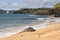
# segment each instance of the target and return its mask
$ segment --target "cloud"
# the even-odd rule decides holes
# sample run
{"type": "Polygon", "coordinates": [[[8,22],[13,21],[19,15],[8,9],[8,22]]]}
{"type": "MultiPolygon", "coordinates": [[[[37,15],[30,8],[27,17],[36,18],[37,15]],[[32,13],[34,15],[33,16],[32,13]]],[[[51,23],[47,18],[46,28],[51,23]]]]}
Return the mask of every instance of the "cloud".
{"type": "Polygon", "coordinates": [[[42,8],[43,7],[48,8],[46,7],[50,8],[54,6],[52,5],[54,5],[59,2],[60,2],[60,0],[25,0],[19,1],[19,2],[15,0],[15,2],[13,1],[9,1],[5,0],[7,1],[0,1],[0,9],[13,10],[14,9],[15,10],[21,8],[42,8]]]}
{"type": "Polygon", "coordinates": [[[18,4],[20,3],[14,2],[8,2],[0,1],[0,9],[7,9],[5,10],[9,9],[9,10],[13,9],[17,9],[18,8],[18,4]]]}

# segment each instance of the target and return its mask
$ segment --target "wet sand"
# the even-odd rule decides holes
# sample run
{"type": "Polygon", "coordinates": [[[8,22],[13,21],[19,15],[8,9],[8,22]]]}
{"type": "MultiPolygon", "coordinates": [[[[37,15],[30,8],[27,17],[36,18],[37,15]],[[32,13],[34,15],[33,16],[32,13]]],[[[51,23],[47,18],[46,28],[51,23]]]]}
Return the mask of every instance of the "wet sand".
{"type": "Polygon", "coordinates": [[[0,40],[60,40],[60,23],[56,23],[52,24],[46,26],[48,27],[41,29],[37,30],[33,32],[24,32],[15,34],[8,37],[2,38],[0,38],[0,40]]]}

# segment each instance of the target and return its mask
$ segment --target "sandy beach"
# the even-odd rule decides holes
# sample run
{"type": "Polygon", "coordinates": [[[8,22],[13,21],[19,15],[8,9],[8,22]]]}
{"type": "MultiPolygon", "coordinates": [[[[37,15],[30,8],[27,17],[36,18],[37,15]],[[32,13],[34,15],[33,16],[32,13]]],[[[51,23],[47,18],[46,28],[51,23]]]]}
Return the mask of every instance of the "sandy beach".
{"type": "Polygon", "coordinates": [[[60,0],[0,0],[0,40],[60,40],[60,0]]]}
{"type": "Polygon", "coordinates": [[[15,34],[8,37],[2,38],[0,38],[0,40],[60,40],[60,23],[53,23],[55,24],[48,25],[47,28],[40,29],[33,32],[24,32],[15,34]]]}

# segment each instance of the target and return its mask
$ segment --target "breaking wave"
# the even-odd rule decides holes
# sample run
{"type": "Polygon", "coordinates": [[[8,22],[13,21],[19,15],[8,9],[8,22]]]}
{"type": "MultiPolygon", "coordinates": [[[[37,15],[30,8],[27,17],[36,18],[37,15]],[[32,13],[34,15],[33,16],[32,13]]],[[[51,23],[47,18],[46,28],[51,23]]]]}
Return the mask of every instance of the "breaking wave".
{"type": "Polygon", "coordinates": [[[26,25],[25,25],[14,27],[2,29],[0,29],[0,38],[7,37],[13,34],[15,34],[21,32],[26,29],[26,28],[31,27],[36,30],[39,29],[44,28],[49,24],[57,22],[60,22],[60,19],[59,18],[53,19],[52,20],[48,18],[49,19],[41,20],[37,20],[34,22],[30,24],[26,25]]]}

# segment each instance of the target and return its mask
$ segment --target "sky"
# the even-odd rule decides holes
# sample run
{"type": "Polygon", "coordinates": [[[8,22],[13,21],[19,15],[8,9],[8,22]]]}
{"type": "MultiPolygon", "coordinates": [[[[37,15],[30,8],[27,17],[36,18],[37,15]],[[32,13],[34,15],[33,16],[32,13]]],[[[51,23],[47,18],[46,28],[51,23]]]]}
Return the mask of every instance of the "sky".
{"type": "Polygon", "coordinates": [[[17,10],[23,8],[52,8],[56,3],[60,2],[60,0],[0,0],[0,9],[11,10],[17,10]]]}

